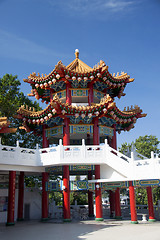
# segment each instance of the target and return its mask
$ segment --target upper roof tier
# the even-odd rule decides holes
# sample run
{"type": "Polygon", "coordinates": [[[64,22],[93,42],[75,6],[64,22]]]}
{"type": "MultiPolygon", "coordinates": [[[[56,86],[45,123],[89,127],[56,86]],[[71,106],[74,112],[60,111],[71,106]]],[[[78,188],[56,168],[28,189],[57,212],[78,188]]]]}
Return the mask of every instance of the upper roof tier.
{"type": "Polygon", "coordinates": [[[70,83],[70,88],[83,88],[81,89],[89,88],[91,83],[93,85],[93,89],[106,93],[109,93],[111,97],[120,97],[124,95],[123,91],[127,83],[134,81],[134,78],[130,78],[130,77],[127,73],[121,72],[121,74],[117,73],[117,75],[109,73],[108,68],[104,61],[100,60],[100,62],[93,68],[89,67],[89,66],[79,59],[79,52],[77,48],[75,52],[76,57],[74,61],[71,62],[68,66],[64,66],[60,60],[51,73],[40,76],[40,74],[33,73],[29,75],[27,79],[24,79],[24,81],[30,83],[32,87],[32,90],[30,96],[34,96],[38,99],[40,98],[45,101],[49,103],[50,92],[55,93],[62,90],[66,89],[66,83],[70,83]]]}
{"type": "Polygon", "coordinates": [[[77,48],[75,51],[75,55],[76,57],[74,61],[69,64],[66,68],[69,70],[73,71],[73,72],[82,74],[87,73],[92,71],[93,69],[79,59],[79,51],[77,48]]]}

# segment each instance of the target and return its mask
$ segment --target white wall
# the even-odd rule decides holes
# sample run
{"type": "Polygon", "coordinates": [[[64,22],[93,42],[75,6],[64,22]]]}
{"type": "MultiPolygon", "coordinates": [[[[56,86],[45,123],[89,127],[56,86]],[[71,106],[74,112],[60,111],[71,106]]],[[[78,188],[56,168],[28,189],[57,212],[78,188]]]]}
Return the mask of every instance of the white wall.
{"type": "MultiPolygon", "coordinates": [[[[37,190],[32,191],[29,189],[25,189],[24,194],[24,208],[22,209],[25,209],[25,204],[30,204],[30,219],[41,219],[41,195],[39,191],[37,190]]],[[[16,223],[17,219],[18,203],[18,191],[16,188],[15,195],[15,207],[14,220],[16,223]]],[[[5,212],[0,212],[0,223],[6,223],[7,221],[7,211],[3,211],[5,212]]],[[[8,189],[0,189],[0,197],[7,197],[8,195],[8,189]]]]}
{"type": "MultiPolygon", "coordinates": [[[[17,206],[18,198],[18,190],[16,190],[15,193],[15,210],[14,217],[14,221],[16,221],[17,217],[17,210],[18,204],[17,206]]],[[[7,222],[7,211],[3,212],[0,212],[0,223],[4,223],[7,222]]],[[[0,189],[0,197],[8,197],[8,189],[0,189]]]]}
{"type": "Polygon", "coordinates": [[[25,189],[24,194],[24,210],[25,208],[25,204],[30,204],[30,219],[41,219],[41,192],[37,190],[25,189]]]}

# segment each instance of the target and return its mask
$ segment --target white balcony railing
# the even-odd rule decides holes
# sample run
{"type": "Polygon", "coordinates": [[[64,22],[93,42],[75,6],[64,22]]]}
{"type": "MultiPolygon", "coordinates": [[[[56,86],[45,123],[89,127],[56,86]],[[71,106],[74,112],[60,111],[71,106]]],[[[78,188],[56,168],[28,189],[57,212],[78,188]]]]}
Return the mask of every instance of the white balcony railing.
{"type": "Polygon", "coordinates": [[[17,140],[17,147],[7,146],[0,144],[0,163],[4,170],[7,165],[17,166],[44,167],[48,166],[63,165],[100,165],[102,170],[102,178],[109,178],[113,180],[116,175],[115,180],[119,179],[117,174],[125,179],[135,180],[144,179],[160,179],[160,158],[152,152],[150,160],[146,158],[142,159],[137,159],[135,152],[131,152],[131,158],[126,156],[118,151],[110,147],[107,143],[107,141],[101,145],[85,145],[85,141],[82,139],[82,145],[62,146],[62,140],[60,140],[58,146],[47,148],[39,149],[37,144],[36,149],[20,148],[17,140]]]}

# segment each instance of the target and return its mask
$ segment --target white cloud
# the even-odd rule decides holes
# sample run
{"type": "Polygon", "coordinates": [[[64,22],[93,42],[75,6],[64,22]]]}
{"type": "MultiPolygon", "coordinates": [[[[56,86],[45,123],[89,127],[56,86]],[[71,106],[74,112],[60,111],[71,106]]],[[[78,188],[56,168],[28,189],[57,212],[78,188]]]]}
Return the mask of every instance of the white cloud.
{"type": "Polygon", "coordinates": [[[62,53],[57,52],[52,49],[47,48],[27,39],[22,38],[18,36],[2,30],[0,28],[0,56],[9,58],[13,59],[17,59],[30,62],[42,64],[47,65],[52,63],[50,62],[56,62],[54,61],[59,60],[59,56],[63,57],[61,58],[65,58],[68,56],[66,56],[62,53]]]}
{"type": "Polygon", "coordinates": [[[108,0],[110,1],[106,1],[105,5],[104,3],[104,7],[105,7],[115,12],[122,11],[129,8],[130,6],[134,4],[134,2],[132,1],[122,1],[112,0],[108,0]]]}
{"type": "Polygon", "coordinates": [[[122,0],[61,0],[57,1],[53,0],[48,0],[48,3],[52,6],[56,8],[60,8],[68,12],[68,14],[72,12],[69,11],[73,11],[72,14],[75,10],[75,13],[79,13],[84,14],[92,12],[115,12],[120,12],[126,10],[128,10],[131,6],[135,4],[135,2],[134,1],[122,0]]]}

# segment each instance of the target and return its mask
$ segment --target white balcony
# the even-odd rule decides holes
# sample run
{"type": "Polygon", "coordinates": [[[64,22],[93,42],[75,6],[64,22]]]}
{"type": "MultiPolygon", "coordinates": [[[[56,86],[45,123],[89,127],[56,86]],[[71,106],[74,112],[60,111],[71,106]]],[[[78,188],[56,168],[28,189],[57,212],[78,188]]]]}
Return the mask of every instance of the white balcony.
{"type": "Polygon", "coordinates": [[[139,154],[137,154],[134,150],[131,154],[131,158],[128,157],[110,147],[106,142],[102,145],[85,145],[84,139],[82,141],[82,145],[62,146],[62,140],[60,140],[59,145],[55,147],[39,149],[38,148],[32,149],[20,148],[18,141],[16,147],[6,146],[0,144],[0,170],[11,170],[37,172],[41,172],[45,170],[45,167],[51,166],[68,165],[100,165],[101,171],[101,178],[97,181],[116,181],[150,179],[160,179],[160,159],[152,153],[152,155],[150,159],[143,157],[145,159],[137,159],[139,154]]]}

